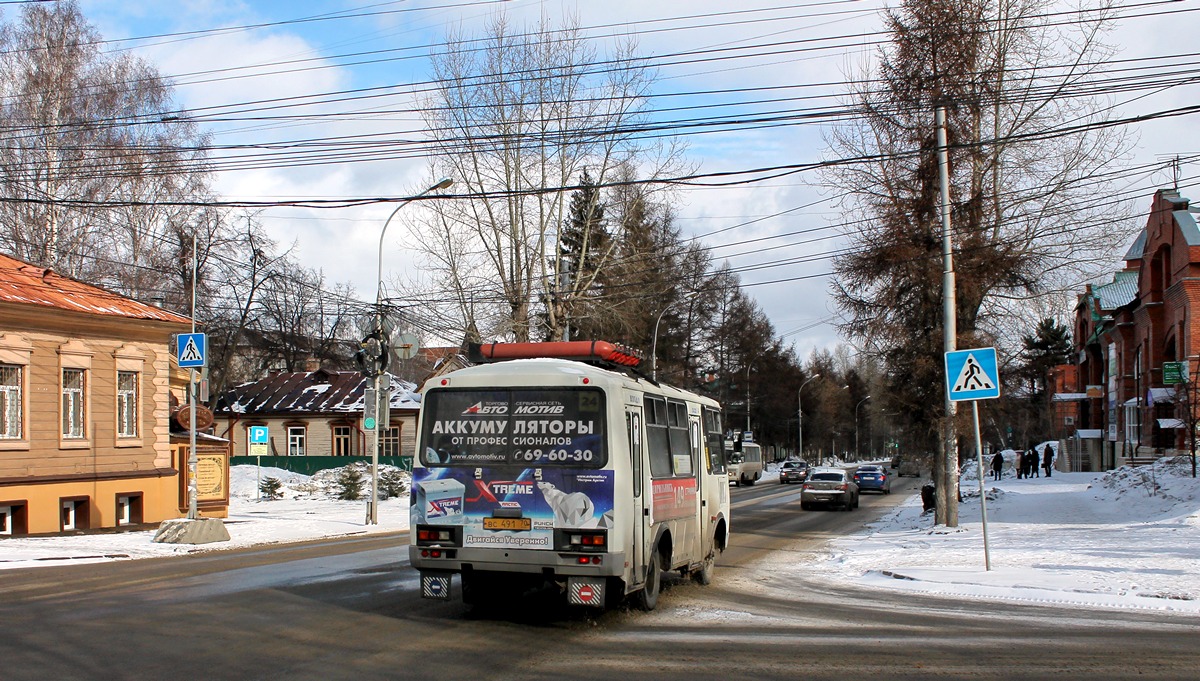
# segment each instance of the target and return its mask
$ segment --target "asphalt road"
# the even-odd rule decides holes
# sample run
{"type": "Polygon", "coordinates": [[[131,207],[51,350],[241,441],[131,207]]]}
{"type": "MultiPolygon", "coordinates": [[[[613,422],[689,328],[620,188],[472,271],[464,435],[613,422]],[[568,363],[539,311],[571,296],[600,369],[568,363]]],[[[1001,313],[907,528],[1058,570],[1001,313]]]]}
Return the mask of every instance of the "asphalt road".
{"type": "Polygon", "coordinates": [[[899,480],[892,496],[864,495],[858,512],[800,511],[798,486],[767,483],[732,489],[734,544],[719,560],[714,583],[706,588],[686,580],[669,580],[656,612],[621,609],[603,613],[559,607],[551,594],[533,594],[510,606],[483,611],[419,598],[416,574],[407,567],[404,533],[172,558],[0,572],[0,679],[521,679],[849,679],[875,676],[885,678],[1043,679],[1051,677],[1196,679],[1200,661],[1200,618],[1132,612],[1065,609],[872,592],[830,586],[817,573],[798,582],[777,580],[757,563],[764,557],[802,560],[832,536],[850,532],[915,490],[916,480],[899,480]]]}

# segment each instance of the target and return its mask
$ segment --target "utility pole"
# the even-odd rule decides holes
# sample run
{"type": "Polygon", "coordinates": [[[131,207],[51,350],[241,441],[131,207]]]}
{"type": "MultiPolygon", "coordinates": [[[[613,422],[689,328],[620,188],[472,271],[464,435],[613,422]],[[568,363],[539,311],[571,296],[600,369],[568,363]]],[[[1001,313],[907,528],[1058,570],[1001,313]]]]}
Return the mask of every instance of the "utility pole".
{"type": "MultiPolygon", "coordinates": [[[[943,256],[943,313],[944,353],[956,351],[956,310],[955,277],[953,264],[950,207],[949,169],[946,113],[943,105],[939,104],[935,111],[935,120],[939,171],[943,256]]],[[[935,522],[950,527],[958,527],[958,479],[956,419],[956,403],[951,400],[947,389],[945,401],[945,418],[943,448],[940,464],[940,482],[936,488],[935,522]]]]}

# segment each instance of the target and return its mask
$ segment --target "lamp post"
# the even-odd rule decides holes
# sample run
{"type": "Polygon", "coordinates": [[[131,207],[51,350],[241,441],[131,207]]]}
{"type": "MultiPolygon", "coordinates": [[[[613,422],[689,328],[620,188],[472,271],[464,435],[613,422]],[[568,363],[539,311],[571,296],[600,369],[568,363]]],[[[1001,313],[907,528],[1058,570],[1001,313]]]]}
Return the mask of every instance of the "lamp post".
{"type": "MultiPolygon", "coordinates": [[[[433,191],[449,187],[454,181],[447,177],[417,194],[402,200],[388,217],[380,233],[377,263],[377,292],[375,308],[375,337],[381,345],[380,352],[387,352],[386,348],[382,347],[383,337],[382,284],[382,253],[385,234],[390,223],[397,213],[409,203],[433,191]]],[[[369,502],[369,524],[378,524],[378,512],[377,508],[379,480],[378,472],[381,420],[377,418],[371,432],[370,443],[372,455],[371,474],[371,496],[369,502]]],[[[373,386],[376,403],[376,413],[380,413],[378,406],[380,398],[382,368],[374,372],[373,386]]]]}
{"type": "Polygon", "coordinates": [[[855,409],[855,451],[856,461],[861,460],[861,454],[859,446],[859,408],[865,401],[869,400],[871,396],[867,395],[858,402],[855,409]]]}
{"type": "Polygon", "coordinates": [[[673,301],[666,304],[657,316],[654,328],[652,343],[652,380],[657,380],[657,355],[656,350],[659,325],[664,314],[676,302],[688,302],[699,292],[693,291],[677,301],[673,301]]]}
{"type": "Polygon", "coordinates": [[[799,419],[798,432],[798,454],[801,459],[804,459],[803,444],[803,435],[802,420],[803,416],[802,405],[802,392],[805,386],[810,382],[820,377],[820,374],[815,374],[803,382],[798,391],[798,415],[799,419]]]}
{"type": "Polygon", "coordinates": [[[745,432],[751,432],[750,407],[750,371],[757,359],[756,357],[755,359],[747,363],[746,372],[747,376],[746,385],[746,423],[745,432]]]}

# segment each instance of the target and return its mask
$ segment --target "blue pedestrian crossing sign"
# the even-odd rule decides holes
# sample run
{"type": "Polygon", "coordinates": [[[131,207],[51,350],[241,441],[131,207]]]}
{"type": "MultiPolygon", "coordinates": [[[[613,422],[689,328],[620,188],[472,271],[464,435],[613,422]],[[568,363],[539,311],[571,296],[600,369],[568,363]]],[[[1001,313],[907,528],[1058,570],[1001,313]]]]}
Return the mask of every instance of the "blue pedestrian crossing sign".
{"type": "Polygon", "coordinates": [[[946,376],[948,393],[950,401],[966,401],[998,398],[1000,394],[997,357],[995,348],[978,348],[945,353],[946,376]]]}
{"type": "Polygon", "coordinates": [[[179,334],[177,344],[177,351],[178,367],[183,368],[197,368],[206,366],[206,335],[202,333],[190,333],[186,334],[179,334]]]}

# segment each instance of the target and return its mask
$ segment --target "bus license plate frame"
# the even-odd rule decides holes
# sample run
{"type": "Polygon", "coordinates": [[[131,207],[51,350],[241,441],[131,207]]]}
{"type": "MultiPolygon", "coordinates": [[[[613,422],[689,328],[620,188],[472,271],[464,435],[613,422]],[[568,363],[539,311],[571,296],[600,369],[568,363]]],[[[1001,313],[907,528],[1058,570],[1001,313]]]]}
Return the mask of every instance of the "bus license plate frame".
{"type": "Polygon", "coordinates": [[[498,517],[484,517],[482,520],[483,529],[494,531],[532,531],[532,522],[531,518],[525,517],[518,518],[498,517]]]}

